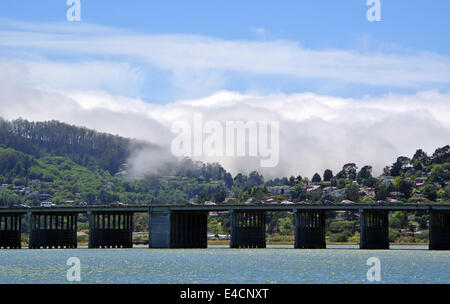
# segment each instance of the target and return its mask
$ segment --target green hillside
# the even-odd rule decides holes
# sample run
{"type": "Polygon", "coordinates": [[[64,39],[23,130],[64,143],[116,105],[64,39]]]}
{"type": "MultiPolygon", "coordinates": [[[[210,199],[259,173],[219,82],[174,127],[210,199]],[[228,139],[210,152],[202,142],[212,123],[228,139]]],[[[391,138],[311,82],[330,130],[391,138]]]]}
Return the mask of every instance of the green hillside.
{"type": "Polygon", "coordinates": [[[211,196],[223,188],[222,183],[214,184],[205,182],[203,176],[180,178],[176,177],[166,178],[162,176],[151,176],[137,180],[130,180],[123,177],[112,176],[109,171],[99,168],[88,168],[77,164],[67,157],[55,156],[45,156],[38,158],[4,146],[0,148],[0,182],[1,186],[0,193],[0,205],[7,206],[16,204],[39,205],[41,200],[49,200],[56,204],[71,205],[86,201],[89,205],[107,204],[118,201],[131,204],[168,203],[186,203],[197,195],[211,196]]]}
{"type": "Polygon", "coordinates": [[[10,122],[0,119],[0,205],[4,206],[17,204],[38,205],[44,200],[59,204],[74,205],[82,202],[91,205],[107,204],[118,201],[129,204],[141,204],[186,203],[190,201],[201,203],[209,199],[221,204],[224,200],[235,203],[278,203],[284,200],[318,202],[326,200],[338,203],[344,199],[362,202],[374,202],[378,200],[393,200],[407,202],[448,202],[450,198],[450,145],[439,148],[430,156],[420,149],[411,157],[401,156],[390,166],[386,166],[381,176],[372,176],[372,168],[369,164],[360,169],[353,163],[345,164],[342,169],[334,175],[330,169],[321,174],[317,173],[311,178],[299,176],[282,177],[267,181],[256,171],[247,175],[239,173],[233,178],[219,163],[205,164],[188,159],[169,164],[157,173],[138,179],[132,179],[117,173],[125,166],[131,147],[156,147],[149,143],[107,134],[54,121],[46,122],[30,122],[21,119],[10,122]]]}

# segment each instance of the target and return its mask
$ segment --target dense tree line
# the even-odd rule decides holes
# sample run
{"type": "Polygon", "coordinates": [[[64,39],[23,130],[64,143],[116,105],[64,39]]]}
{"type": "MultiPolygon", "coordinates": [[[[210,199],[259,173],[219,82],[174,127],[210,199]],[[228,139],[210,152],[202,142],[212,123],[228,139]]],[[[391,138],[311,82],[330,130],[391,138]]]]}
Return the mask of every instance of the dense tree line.
{"type": "Polygon", "coordinates": [[[132,146],[137,147],[150,144],[134,140],[112,135],[55,121],[37,122],[31,122],[21,119],[14,120],[10,122],[0,118],[0,144],[17,150],[35,157],[41,157],[46,155],[59,156],[66,156],[78,164],[84,166],[92,166],[97,165],[113,174],[117,172],[121,163],[125,162],[132,146]]]}

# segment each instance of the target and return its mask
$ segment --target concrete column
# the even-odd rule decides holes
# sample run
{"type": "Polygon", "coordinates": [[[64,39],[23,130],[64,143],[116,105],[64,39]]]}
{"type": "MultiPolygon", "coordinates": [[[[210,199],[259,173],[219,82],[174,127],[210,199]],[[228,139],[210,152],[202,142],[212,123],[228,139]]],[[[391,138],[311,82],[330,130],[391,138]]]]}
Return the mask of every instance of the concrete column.
{"type": "Polygon", "coordinates": [[[230,210],[231,222],[231,237],[230,248],[266,248],[265,233],[265,211],[247,210],[230,210]]]}
{"type": "Polygon", "coordinates": [[[87,214],[87,216],[89,224],[89,239],[88,248],[94,248],[94,243],[95,243],[93,239],[95,234],[91,233],[92,230],[97,228],[98,222],[97,220],[96,222],[97,214],[95,214],[90,211],[88,211],[87,214]]]}
{"type": "Polygon", "coordinates": [[[237,235],[237,229],[239,217],[236,215],[233,209],[232,208],[229,212],[230,220],[230,248],[239,248],[236,237],[232,237],[237,235]]]}
{"type": "Polygon", "coordinates": [[[429,250],[450,250],[450,211],[443,211],[431,210],[430,214],[429,233],[429,250]]]}
{"type": "Polygon", "coordinates": [[[28,212],[27,214],[27,218],[29,225],[29,236],[28,247],[29,249],[33,249],[32,247],[32,243],[34,242],[33,238],[33,234],[31,233],[33,229],[34,225],[34,217],[33,217],[31,212],[28,212]]]}
{"type": "Polygon", "coordinates": [[[298,248],[321,249],[326,248],[325,231],[325,215],[324,211],[318,210],[297,210],[294,212],[295,234],[295,243],[294,248],[298,248]]]}
{"type": "Polygon", "coordinates": [[[149,210],[149,248],[171,248],[171,212],[169,208],[165,207],[151,207],[149,210]]]}
{"type": "Polygon", "coordinates": [[[376,210],[366,209],[360,208],[360,249],[389,249],[389,223],[388,218],[389,210],[376,210]]]}

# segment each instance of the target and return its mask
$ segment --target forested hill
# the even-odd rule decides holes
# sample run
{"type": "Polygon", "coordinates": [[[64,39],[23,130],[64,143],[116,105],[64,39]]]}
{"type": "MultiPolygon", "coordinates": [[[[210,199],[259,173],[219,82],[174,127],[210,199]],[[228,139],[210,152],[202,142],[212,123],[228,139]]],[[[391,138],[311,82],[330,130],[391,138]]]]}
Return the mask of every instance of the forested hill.
{"type": "Polygon", "coordinates": [[[70,125],[56,121],[42,122],[30,122],[21,119],[10,122],[0,119],[0,206],[8,206],[20,203],[37,206],[43,200],[49,200],[57,204],[87,203],[91,205],[106,204],[118,201],[125,203],[185,203],[191,201],[203,204],[207,199],[219,203],[226,201],[231,203],[258,202],[280,203],[289,200],[297,202],[315,202],[332,201],[338,203],[345,199],[357,202],[391,201],[420,202],[450,202],[450,145],[438,148],[431,156],[420,149],[411,157],[401,156],[390,166],[386,166],[379,177],[372,176],[372,166],[366,165],[359,169],[355,163],[344,164],[341,171],[335,174],[327,168],[321,176],[318,172],[310,179],[301,175],[264,180],[261,174],[255,171],[248,174],[240,173],[234,177],[219,164],[196,162],[190,159],[164,164],[158,170],[141,177],[128,175],[126,162],[131,149],[147,147],[151,144],[70,125]]]}
{"type": "Polygon", "coordinates": [[[64,156],[69,158],[78,164],[86,167],[97,166],[108,171],[113,175],[118,172],[120,165],[125,162],[130,152],[130,147],[140,147],[151,144],[140,141],[99,132],[82,127],[79,127],[56,121],[36,122],[30,122],[26,120],[20,119],[9,121],[0,118],[0,144],[39,158],[45,156],[64,156]]]}

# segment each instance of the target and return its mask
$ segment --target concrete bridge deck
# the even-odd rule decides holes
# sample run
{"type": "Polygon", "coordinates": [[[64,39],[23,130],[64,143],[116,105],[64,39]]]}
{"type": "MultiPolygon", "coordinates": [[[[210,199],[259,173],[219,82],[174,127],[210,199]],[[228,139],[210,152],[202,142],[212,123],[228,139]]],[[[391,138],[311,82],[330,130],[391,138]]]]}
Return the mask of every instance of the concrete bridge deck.
{"type": "Polygon", "coordinates": [[[439,250],[450,250],[450,204],[356,204],[336,204],[326,205],[322,204],[282,205],[226,205],[140,205],[100,206],[70,206],[15,208],[0,208],[0,248],[20,249],[22,218],[27,218],[30,231],[29,248],[35,249],[44,248],[77,248],[77,223],[79,214],[86,214],[89,220],[89,248],[132,248],[133,213],[149,213],[149,248],[207,248],[207,217],[209,212],[229,212],[231,236],[230,248],[266,248],[266,242],[266,212],[293,212],[295,227],[295,248],[326,248],[325,235],[325,212],[330,211],[352,211],[360,213],[360,249],[389,249],[389,211],[423,211],[430,215],[430,249],[439,250]]]}
{"type": "Polygon", "coordinates": [[[164,204],[142,205],[136,205],[114,206],[107,205],[85,206],[67,206],[45,207],[33,207],[27,208],[9,207],[0,207],[0,214],[5,213],[26,214],[30,212],[57,213],[77,213],[81,214],[90,212],[111,211],[131,212],[135,213],[144,212],[150,212],[148,210],[166,208],[175,211],[199,211],[210,212],[219,211],[242,210],[279,211],[289,211],[294,212],[297,210],[352,211],[359,211],[360,209],[375,210],[402,211],[442,210],[450,210],[450,204],[443,204],[439,203],[431,204],[368,204],[361,203],[357,204],[338,204],[326,205],[322,204],[288,205],[275,204],[271,205],[251,204],[248,205],[238,204],[229,205],[225,204],[209,206],[197,205],[164,204]]]}

